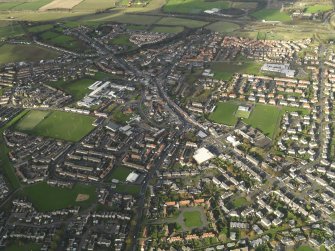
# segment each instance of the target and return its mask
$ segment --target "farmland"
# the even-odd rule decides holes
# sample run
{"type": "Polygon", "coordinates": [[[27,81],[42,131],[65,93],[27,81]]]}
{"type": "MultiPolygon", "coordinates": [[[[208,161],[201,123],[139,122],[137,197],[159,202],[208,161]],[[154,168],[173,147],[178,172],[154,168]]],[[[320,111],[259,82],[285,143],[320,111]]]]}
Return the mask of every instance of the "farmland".
{"type": "Polygon", "coordinates": [[[95,82],[95,80],[89,79],[78,79],[80,80],[64,81],[62,80],[54,82],[49,83],[49,85],[58,89],[60,89],[71,95],[75,99],[73,100],[77,101],[83,98],[89,91],[88,87],[95,82]]]}
{"type": "Polygon", "coordinates": [[[45,118],[37,123],[34,127],[29,129],[25,129],[22,125],[31,125],[34,123],[34,119],[37,117],[39,121],[40,117],[32,114],[40,111],[32,111],[26,116],[21,119],[15,126],[16,129],[23,132],[38,136],[42,136],[60,139],[71,141],[78,141],[93,129],[92,124],[95,118],[93,117],[79,114],[63,112],[59,111],[53,111],[48,114],[45,118]]]}
{"type": "Polygon", "coordinates": [[[224,22],[220,21],[211,24],[207,26],[206,25],[206,29],[208,29],[215,32],[226,33],[228,33],[239,29],[240,27],[239,25],[232,23],[228,22],[224,22]]]}
{"type": "Polygon", "coordinates": [[[154,26],[151,30],[152,32],[169,33],[179,33],[183,31],[184,29],[183,27],[179,26],[154,26]]]}
{"type": "Polygon", "coordinates": [[[305,10],[306,13],[310,13],[312,14],[320,12],[320,13],[332,10],[335,7],[331,5],[320,4],[316,4],[314,5],[308,6],[305,10]]]}
{"type": "Polygon", "coordinates": [[[84,207],[89,205],[95,201],[97,197],[94,187],[85,185],[81,185],[77,184],[72,188],[65,188],[55,187],[51,186],[44,182],[39,183],[26,187],[23,191],[23,196],[27,197],[39,211],[48,211],[61,209],[70,207],[75,206],[82,206],[84,207]],[[80,202],[76,201],[78,194],[84,194],[89,195],[88,199],[80,202]]]}
{"type": "Polygon", "coordinates": [[[179,26],[183,26],[191,28],[195,28],[204,26],[209,23],[206,22],[189,19],[179,18],[169,17],[165,17],[163,18],[157,22],[158,25],[162,25],[179,26]]]}
{"type": "Polygon", "coordinates": [[[286,22],[291,21],[291,17],[285,12],[281,12],[280,10],[274,9],[263,9],[253,13],[252,12],[252,16],[259,20],[273,21],[277,21],[286,22]]]}
{"type": "Polygon", "coordinates": [[[3,64],[13,62],[17,62],[29,60],[34,61],[38,61],[44,59],[50,59],[54,58],[58,56],[58,53],[55,52],[48,49],[39,47],[34,45],[19,45],[5,44],[0,47],[0,64],[3,64]]]}
{"type": "Polygon", "coordinates": [[[65,0],[54,0],[49,3],[39,8],[40,11],[43,11],[55,9],[65,9],[70,10],[74,7],[82,2],[82,0],[73,0],[69,1],[65,0]]]}
{"type": "Polygon", "coordinates": [[[164,13],[165,12],[172,13],[181,13],[198,14],[206,10],[214,8],[224,9],[229,8],[230,4],[228,1],[215,1],[193,0],[168,0],[166,4],[163,8],[164,13]]]}

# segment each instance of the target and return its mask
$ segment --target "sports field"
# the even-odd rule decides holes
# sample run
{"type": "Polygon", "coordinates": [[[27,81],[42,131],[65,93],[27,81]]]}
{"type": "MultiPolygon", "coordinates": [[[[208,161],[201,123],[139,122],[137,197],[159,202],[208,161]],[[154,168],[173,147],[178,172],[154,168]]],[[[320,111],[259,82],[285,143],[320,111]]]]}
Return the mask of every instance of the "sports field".
{"type": "Polygon", "coordinates": [[[164,17],[155,24],[161,25],[180,26],[184,26],[190,28],[198,28],[204,26],[209,23],[205,22],[196,20],[180,18],[170,17],[164,17]]]}
{"type": "Polygon", "coordinates": [[[251,14],[251,16],[252,16],[259,20],[272,21],[277,21],[286,22],[291,21],[291,18],[289,14],[285,12],[281,12],[280,10],[276,9],[262,9],[251,14]]]}
{"type": "Polygon", "coordinates": [[[220,21],[213,23],[207,26],[206,25],[206,29],[208,29],[215,32],[226,33],[228,33],[239,29],[241,27],[237,24],[228,22],[221,21],[220,21]]]}
{"type": "Polygon", "coordinates": [[[237,110],[235,114],[235,116],[239,118],[243,118],[247,119],[250,115],[250,111],[247,111],[237,110]]]}
{"type": "Polygon", "coordinates": [[[185,226],[188,227],[193,228],[200,227],[204,224],[203,223],[201,219],[201,213],[198,211],[186,211],[182,213],[184,214],[183,215],[185,226]]]}
{"type": "Polygon", "coordinates": [[[31,201],[36,209],[40,211],[48,211],[61,209],[75,206],[79,206],[86,207],[96,201],[97,197],[95,187],[85,185],[77,184],[72,188],[63,188],[51,186],[44,182],[34,184],[23,189],[23,195],[28,198],[29,201],[31,201]],[[89,195],[89,197],[86,201],[76,201],[79,194],[89,195]]]}
{"type": "Polygon", "coordinates": [[[110,179],[116,179],[120,181],[126,181],[127,176],[133,171],[127,167],[123,166],[119,166],[114,168],[113,168],[110,175],[110,179]]]}
{"type": "Polygon", "coordinates": [[[121,34],[117,36],[110,41],[110,43],[114,45],[129,46],[135,46],[131,41],[130,43],[129,36],[130,35],[125,34],[121,34]]]}
{"type": "Polygon", "coordinates": [[[51,82],[50,81],[49,85],[55,88],[60,89],[71,95],[74,99],[76,101],[80,100],[91,91],[87,88],[96,81],[95,80],[89,79],[81,79],[79,80],[65,81],[59,80],[61,81],[51,82]]]}
{"type": "Polygon", "coordinates": [[[214,8],[224,9],[229,8],[230,4],[229,1],[218,0],[218,1],[193,0],[168,0],[164,7],[163,6],[163,11],[169,13],[181,13],[198,14],[206,10],[214,8]]]}
{"type": "Polygon", "coordinates": [[[227,125],[230,126],[234,126],[236,123],[238,119],[235,115],[239,105],[237,102],[232,101],[228,101],[226,102],[219,102],[216,107],[214,111],[214,112],[209,115],[209,119],[214,122],[227,125]]]}
{"type": "Polygon", "coordinates": [[[28,115],[30,116],[25,116],[15,125],[15,129],[30,134],[38,136],[42,136],[54,138],[61,139],[69,141],[78,141],[87,134],[94,128],[92,124],[95,119],[94,117],[73,113],[58,111],[53,111],[49,112],[45,118],[41,120],[42,115],[40,111],[32,111],[28,115]],[[27,127],[34,125],[34,127],[29,128],[27,127]],[[38,123],[35,123],[37,119],[38,123]],[[36,112],[39,113],[35,115],[36,112]]]}
{"type": "Polygon", "coordinates": [[[271,138],[273,137],[278,128],[280,120],[282,114],[279,108],[275,106],[259,104],[256,104],[251,113],[248,119],[245,119],[242,121],[261,131],[266,135],[271,138]]]}
{"type": "Polygon", "coordinates": [[[39,47],[34,45],[19,45],[5,44],[0,47],[0,64],[3,64],[13,62],[28,61],[26,60],[33,61],[38,61],[44,59],[52,59],[57,57],[58,53],[48,49],[39,47]]]}
{"type": "Polygon", "coordinates": [[[240,73],[251,74],[255,75],[259,74],[260,69],[262,64],[255,62],[232,62],[228,63],[224,62],[216,62],[211,65],[211,68],[214,73],[214,78],[227,81],[230,80],[235,73],[240,73]]]}

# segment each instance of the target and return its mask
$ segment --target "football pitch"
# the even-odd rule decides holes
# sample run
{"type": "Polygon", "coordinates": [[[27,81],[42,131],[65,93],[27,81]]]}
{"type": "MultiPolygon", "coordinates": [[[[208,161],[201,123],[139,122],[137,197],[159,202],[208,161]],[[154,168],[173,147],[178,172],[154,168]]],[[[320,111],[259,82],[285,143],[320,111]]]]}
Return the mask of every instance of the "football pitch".
{"type": "Polygon", "coordinates": [[[16,130],[20,131],[37,136],[42,136],[60,139],[70,141],[78,141],[87,134],[94,128],[92,124],[95,119],[94,117],[90,116],[73,113],[58,111],[35,111],[31,111],[20,120],[18,122],[15,126],[16,130]]]}

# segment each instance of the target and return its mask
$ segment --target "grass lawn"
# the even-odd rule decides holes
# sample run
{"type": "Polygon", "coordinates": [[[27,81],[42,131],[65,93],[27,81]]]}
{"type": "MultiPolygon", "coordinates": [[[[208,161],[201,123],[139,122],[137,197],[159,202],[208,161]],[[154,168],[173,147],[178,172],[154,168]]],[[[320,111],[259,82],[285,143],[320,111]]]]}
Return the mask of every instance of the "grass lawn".
{"type": "Polygon", "coordinates": [[[49,24],[45,24],[41,25],[37,25],[33,26],[27,28],[29,32],[37,33],[39,32],[43,32],[49,30],[53,28],[53,25],[49,24]]]}
{"type": "Polygon", "coordinates": [[[14,242],[7,247],[5,248],[7,249],[2,249],[0,250],[13,251],[39,251],[41,248],[41,244],[31,242],[27,242],[17,241],[14,244],[14,242]]]}
{"type": "Polygon", "coordinates": [[[249,111],[245,111],[237,110],[235,114],[235,116],[239,118],[243,118],[247,119],[250,115],[251,112],[249,111]]]}
{"type": "Polygon", "coordinates": [[[221,62],[217,62],[212,64],[211,68],[214,73],[214,78],[222,80],[229,81],[235,73],[243,73],[247,74],[258,75],[262,64],[255,62],[247,62],[235,63],[221,62]]]}
{"type": "Polygon", "coordinates": [[[291,19],[290,15],[285,12],[281,12],[280,10],[276,9],[263,9],[250,14],[254,17],[259,20],[273,21],[277,21],[286,22],[291,21],[291,19]]]}
{"type": "Polygon", "coordinates": [[[278,128],[280,120],[282,114],[279,108],[275,106],[259,104],[256,104],[251,113],[248,119],[245,119],[242,121],[260,130],[266,135],[272,139],[274,135],[278,128]]]}
{"type": "Polygon", "coordinates": [[[139,194],[140,192],[141,187],[139,185],[131,184],[117,184],[115,190],[116,192],[128,194],[133,195],[135,196],[139,194]]]}
{"type": "Polygon", "coordinates": [[[179,26],[154,26],[151,30],[152,32],[167,33],[179,33],[183,31],[184,29],[183,27],[179,26]]]}
{"type": "Polygon", "coordinates": [[[335,7],[333,5],[323,4],[317,4],[309,6],[304,10],[304,12],[313,14],[315,13],[322,12],[326,12],[331,10],[335,7]]]}
{"type": "Polygon", "coordinates": [[[16,125],[16,128],[21,131],[31,130],[32,129],[44,119],[49,113],[49,111],[40,111],[37,110],[33,111],[27,112],[29,113],[25,115],[24,119],[20,120],[16,125]]]}
{"type": "Polygon", "coordinates": [[[89,79],[81,79],[79,80],[65,81],[59,80],[61,81],[51,82],[50,81],[49,85],[55,88],[60,89],[71,95],[74,99],[76,101],[81,100],[86,94],[90,92],[91,91],[87,88],[95,82],[95,80],[89,79]]]}
{"type": "Polygon", "coordinates": [[[209,115],[209,119],[214,122],[217,123],[224,124],[230,126],[234,126],[236,123],[238,119],[235,115],[236,112],[238,108],[239,104],[233,101],[229,101],[225,102],[219,102],[216,106],[214,112],[209,115]]]}
{"type": "Polygon", "coordinates": [[[58,53],[48,49],[32,45],[19,45],[5,44],[0,47],[0,64],[11,63],[9,62],[32,61],[38,61],[44,59],[50,59],[58,57],[58,53]]]}
{"type": "Polygon", "coordinates": [[[119,167],[115,167],[112,171],[110,177],[110,179],[116,179],[120,181],[126,181],[127,176],[133,171],[127,167],[123,166],[117,166],[119,167]]]}
{"type": "Polygon", "coordinates": [[[240,208],[248,205],[249,204],[247,200],[245,199],[247,198],[241,197],[236,197],[234,198],[233,198],[231,202],[234,208],[240,208]]]}
{"type": "MultiPolygon", "coordinates": [[[[87,134],[94,128],[92,124],[95,119],[94,117],[73,113],[58,111],[52,111],[41,121],[31,129],[25,129],[21,127],[21,125],[32,124],[31,118],[37,117],[30,114],[24,117],[15,125],[15,129],[26,133],[31,134],[38,136],[42,136],[54,138],[61,139],[69,141],[78,141],[87,134]]],[[[31,111],[31,113],[35,113],[37,111],[31,111]]]]}
{"type": "Polygon", "coordinates": [[[125,125],[127,122],[132,116],[132,114],[126,114],[121,111],[121,107],[119,107],[115,109],[112,114],[112,120],[117,123],[120,124],[125,125]]]}
{"type": "Polygon", "coordinates": [[[196,20],[180,18],[168,17],[164,17],[155,24],[162,25],[179,26],[183,26],[191,28],[199,28],[209,23],[201,21],[196,20]]]}
{"type": "Polygon", "coordinates": [[[200,227],[204,224],[203,223],[201,219],[201,213],[198,211],[185,211],[184,213],[183,211],[183,216],[186,227],[200,227]]]}
{"type": "Polygon", "coordinates": [[[37,10],[41,7],[51,2],[53,0],[36,0],[32,1],[28,1],[14,7],[14,8],[11,9],[17,11],[24,10],[37,10]]]}
{"type": "Polygon", "coordinates": [[[129,35],[125,34],[120,34],[122,35],[119,35],[114,38],[109,42],[114,45],[120,45],[131,46],[135,45],[129,40],[129,35]]]}
{"type": "Polygon", "coordinates": [[[72,188],[63,188],[50,186],[44,182],[34,184],[23,189],[23,195],[27,197],[39,211],[49,211],[61,209],[75,206],[79,206],[86,207],[96,201],[97,197],[95,187],[85,185],[77,184],[72,188]],[[76,202],[77,194],[86,194],[90,196],[87,200],[80,202],[76,202]]]}
{"type": "Polygon", "coordinates": [[[169,13],[183,13],[198,14],[206,10],[214,8],[224,9],[229,8],[230,4],[228,1],[219,0],[217,1],[194,0],[168,0],[164,7],[163,6],[163,11],[169,13]]]}
{"type": "Polygon", "coordinates": [[[211,24],[207,26],[206,25],[206,29],[208,29],[215,32],[226,33],[228,33],[239,29],[241,27],[237,24],[228,22],[219,21],[211,24]]]}
{"type": "Polygon", "coordinates": [[[296,251],[314,251],[314,249],[308,246],[302,245],[303,246],[299,246],[296,251]]]}

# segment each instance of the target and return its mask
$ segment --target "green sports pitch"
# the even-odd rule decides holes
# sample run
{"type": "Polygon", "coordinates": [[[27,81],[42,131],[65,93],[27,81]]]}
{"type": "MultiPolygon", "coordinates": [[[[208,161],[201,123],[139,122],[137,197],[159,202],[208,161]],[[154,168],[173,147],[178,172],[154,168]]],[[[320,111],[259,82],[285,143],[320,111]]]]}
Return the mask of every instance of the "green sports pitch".
{"type": "Polygon", "coordinates": [[[90,132],[94,127],[92,124],[94,122],[95,118],[91,116],[83,115],[79,114],[60,111],[41,111],[33,110],[28,113],[14,125],[14,128],[19,131],[37,136],[42,136],[60,139],[74,142],[79,140],[90,132]]]}

